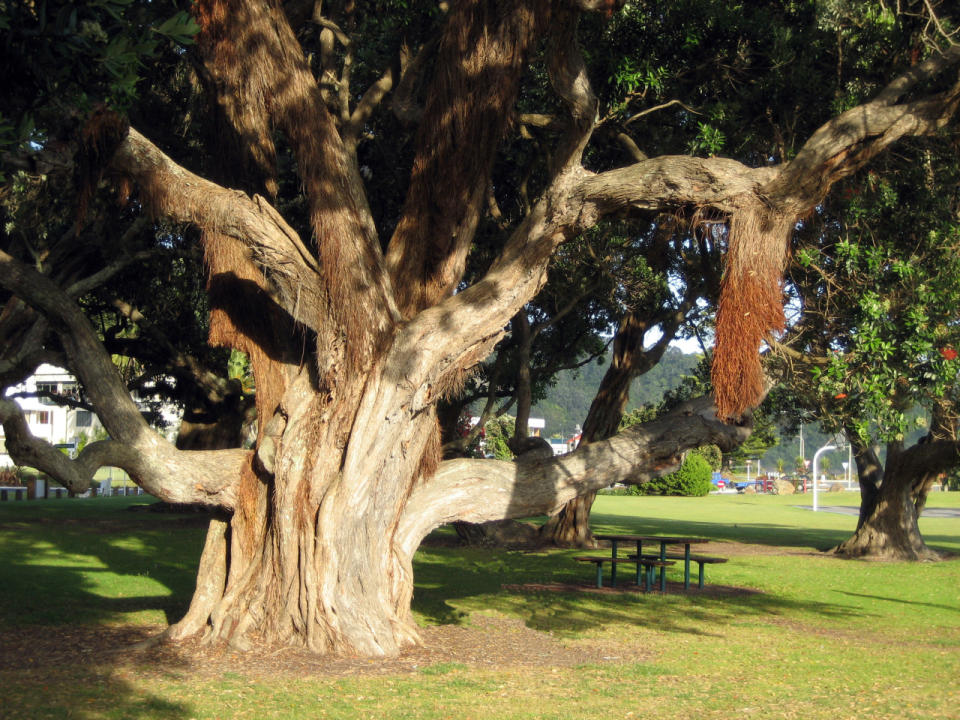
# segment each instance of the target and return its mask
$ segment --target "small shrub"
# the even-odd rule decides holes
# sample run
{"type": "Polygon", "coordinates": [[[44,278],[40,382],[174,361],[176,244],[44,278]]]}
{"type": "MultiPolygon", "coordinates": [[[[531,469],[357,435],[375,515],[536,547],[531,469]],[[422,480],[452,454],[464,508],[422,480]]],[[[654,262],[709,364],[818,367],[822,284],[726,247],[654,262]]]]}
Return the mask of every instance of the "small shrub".
{"type": "Polygon", "coordinates": [[[722,464],[722,452],[717,445],[710,444],[692,450],[691,454],[702,456],[706,460],[713,471],[720,471],[722,464]]]}
{"type": "Polygon", "coordinates": [[[675,472],[650,481],[636,488],[637,494],[644,495],[701,496],[707,495],[711,488],[711,475],[712,471],[709,462],[699,455],[691,453],[686,458],[680,469],[675,472]]]}

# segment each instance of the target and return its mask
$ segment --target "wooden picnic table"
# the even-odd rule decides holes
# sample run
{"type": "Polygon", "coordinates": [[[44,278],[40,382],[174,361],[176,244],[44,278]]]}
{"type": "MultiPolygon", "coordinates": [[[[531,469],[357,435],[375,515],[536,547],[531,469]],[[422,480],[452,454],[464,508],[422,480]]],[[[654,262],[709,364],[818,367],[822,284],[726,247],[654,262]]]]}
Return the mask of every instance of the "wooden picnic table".
{"type": "MultiPolygon", "coordinates": [[[[612,546],[611,558],[616,560],[618,551],[618,542],[635,542],[638,567],[643,557],[642,546],[643,542],[656,542],[660,543],[659,557],[662,562],[667,560],[667,545],[684,545],[684,583],[685,589],[689,589],[690,583],[690,545],[708,543],[709,539],[684,537],[626,534],[595,534],[594,537],[600,540],[609,540],[612,546]]],[[[665,565],[659,565],[659,583],[661,592],[665,591],[666,587],[665,574],[665,565]]],[[[616,580],[616,564],[614,560],[611,570],[611,578],[614,585],[616,580]]],[[[701,567],[700,580],[701,587],[703,574],[701,567]]]]}

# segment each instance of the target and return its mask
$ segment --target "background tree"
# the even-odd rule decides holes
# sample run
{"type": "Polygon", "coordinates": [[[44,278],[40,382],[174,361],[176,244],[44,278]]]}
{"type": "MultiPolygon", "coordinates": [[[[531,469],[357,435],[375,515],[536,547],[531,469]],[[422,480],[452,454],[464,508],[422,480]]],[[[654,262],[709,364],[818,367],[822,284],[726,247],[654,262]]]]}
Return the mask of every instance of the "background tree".
{"type": "MultiPolygon", "coordinates": [[[[166,635],[173,639],[199,634],[243,648],[254,641],[368,655],[393,654],[417,639],[410,608],[413,552],[431,528],[456,520],[475,522],[554,511],[575,496],[614,482],[642,482],[688,447],[714,443],[728,451],[750,432],[743,415],[767,392],[757,351],[762,338],[782,325],[781,278],[790,234],[827,196],[833,184],[855,173],[901,137],[933,135],[953,121],[960,98],[956,80],[960,50],[918,46],[916,62],[895,52],[868,70],[884,82],[866,101],[839,114],[803,108],[811,132],[798,132],[795,155],[761,154],[753,164],[735,158],[631,155],[627,165],[600,164],[597,101],[577,38],[581,14],[616,9],[611,3],[466,0],[421,12],[384,3],[334,5],[329,15],[302,14],[265,0],[206,0],[193,6],[199,30],[195,46],[164,56],[189,79],[196,105],[172,94],[163,99],[165,125],[176,128],[175,113],[209,130],[203,143],[160,132],[153,141],[136,126],[145,108],[132,101],[125,117],[116,102],[93,114],[77,111],[78,135],[47,129],[38,144],[47,150],[60,143],[83,175],[75,197],[92,196],[99,179],[120,190],[131,211],[197,228],[208,272],[209,344],[247,353],[256,382],[257,437],[251,449],[185,451],[167,443],[146,425],[95,329],[60,277],[5,249],[0,254],[0,287],[34,313],[30,326],[38,345],[57,343],[112,438],[91,444],[73,461],[30,436],[14,403],[0,404],[9,453],[82,491],[99,464],[122,466],[144,489],[168,501],[201,503],[224,511],[210,524],[191,609],[166,635]],[[727,224],[727,262],[719,304],[713,374],[716,402],[699,401],[557,459],[441,460],[436,407],[497,344],[511,319],[540,291],[556,248],[610,216],[698,211],[727,224]],[[467,259],[485,212],[501,141],[513,132],[512,111],[520,100],[542,103],[557,120],[541,136],[553,148],[498,250],[476,280],[463,286],[467,259]],[[369,189],[359,148],[368,144],[401,146],[405,182],[386,191],[382,208],[369,189]],[[401,140],[383,132],[388,91],[402,115],[416,124],[401,140]]],[[[24,38],[64,9],[48,2],[8,25],[24,38]]],[[[151,34],[139,13],[155,10],[147,3],[127,8],[121,35],[151,34]]],[[[45,83],[49,65],[25,48],[36,69],[21,82],[45,83]]],[[[807,23],[803,48],[834,37],[807,23]]],[[[899,33],[914,34],[929,18],[904,15],[899,33]]],[[[773,11],[785,18],[814,6],[791,4],[773,11]]],[[[708,3],[699,10],[731,18],[708,3]]]]}
{"type": "Polygon", "coordinates": [[[922,541],[916,521],[930,487],[939,475],[960,464],[960,447],[957,443],[958,369],[956,354],[960,296],[956,281],[960,243],[957,197],[942,190],[958,180],[954,164],[936,164],[934,157],[954,154],[955,138],[905,144],[898,155],[849,180],[840,196],[825,204],[802,234],[791,277],[803,312],[779,349],[790,374],[788,403],[812,411],[827,431],[844,434],[852,446],[861,488],[861,510],[856,534],[836,549],[840,554],[926,560],[935,556],[922,541]],[[912,448],[906,439],[920,426],[927,431],[912,448]]]}
{"type": "MultiPolygon", "coordinates": [[[[654,295],[646,297],[640,296],[619,322],[612,343],[612,358],[584,421],[580,441],[581,445],[609,438],[619,431],[630,397],[630,387],[637,377],[650,371],[660,361],[670,344],[687,324],[692,324],[702,305],[716,300],[719,291],[718,282],[719,251],[710,232],[696,227],[691,230],[675,218],[661,219],[651,231],[653,242],[647,254],[653,264],[650,268],[659,282],[654,295]]],[[[540,534],[558,545],[591,546],[593,542],[589,526],[589,514],[596,495],[592,492],[575,498],[549,519],[540,534]]]]}

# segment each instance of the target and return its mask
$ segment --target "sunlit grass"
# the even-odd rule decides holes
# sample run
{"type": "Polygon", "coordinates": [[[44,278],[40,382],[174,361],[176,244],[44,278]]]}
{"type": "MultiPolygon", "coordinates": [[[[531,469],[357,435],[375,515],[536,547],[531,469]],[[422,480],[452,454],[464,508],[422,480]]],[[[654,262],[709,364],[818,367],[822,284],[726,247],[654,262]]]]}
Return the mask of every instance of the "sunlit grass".
{"type": "MultiPolygon", "coordinates": [[[[569,643],[616,643],[637,650],[648,662],[616,661],[575,667],[477,667],[456,660],[424,666],[410,675],[264,678],[231,671],[209,678],[183,667],[78,666],[49,672],[0,671],[0,716],[15,718],[325,718],[795,718],[806,720],[845,718],[957,718],[960,665],[960,558],[925,564],[850,562],[819,552],[852,533],[856,517],[798,509],[810,497],[727,496],[698,498],[600,497],[594,510],[594,527],[607,531],[694,535],[714,540],[713,551],[723,555],[725,542],[784,546],[788,553],[731,553],[731,562],[707,568],[708,583],[754,590],[731,595],[634,593],[615,595],[507,591],[502,585],[590,580],[591,570],[572,561],[575,551],[527,552],[424,546],[416,556],[414,611],[421,624],[468,623],[478,613],[504,615],[569,643]]],[[[53,501],[0,508],[0,612],[4,625],[29,624],[52,634],[61,623],[161,623],[182,613],[188,603],[203,534],[202,526],[169,516],[125,510],[143,499],[117,498],[95,501],[53,501]]],[[[925,518],[920,525],[930,544],[942,551],[960,552],[960,519],[925,518]]],[[[960,492],[932,496],[932,507],[960,507],[960,492]]],[[[855,504],[854,494],[824,495],[821,504],[855,504]]]]}

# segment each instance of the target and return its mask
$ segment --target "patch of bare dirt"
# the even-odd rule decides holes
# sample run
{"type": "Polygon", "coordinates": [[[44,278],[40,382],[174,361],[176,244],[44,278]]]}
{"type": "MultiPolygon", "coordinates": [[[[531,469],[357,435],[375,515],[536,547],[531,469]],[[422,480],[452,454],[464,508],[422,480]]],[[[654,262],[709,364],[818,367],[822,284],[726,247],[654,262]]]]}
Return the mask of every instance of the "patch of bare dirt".
{"type": "Polygon", "coordinates": [[[176,643],[142,644],[161,632],[163,628],[141,626],[38,628],[13,629],[0,632],[0,670],[40,668],[49,673],[60,667],[122,667],[196,676],[217,677],[227,672],[253,677],[295,676],[299,677],[397,674],[412,673],[438,663],[457,663],[479,668],[534,667],[565,667],[604,662],[633,662],[647,659],[637,649],[612,641],[566,641],[528,627],[519,619],[473,615],[471,624],[434,626],[421,629],[422,646],[409,649],[396,658],[376,659],[318,656],[305,651],[285,648],[238,652],[223,646],[212,646],[197,640],[176,643]]]}

